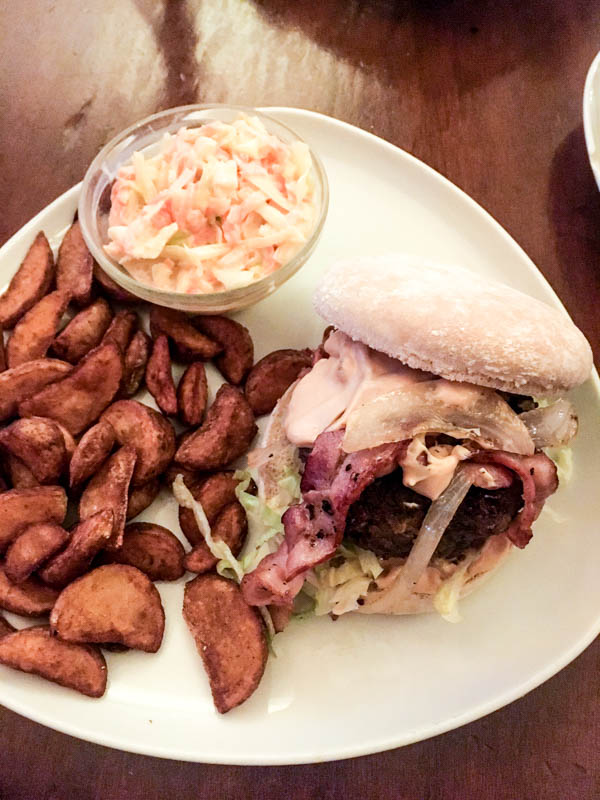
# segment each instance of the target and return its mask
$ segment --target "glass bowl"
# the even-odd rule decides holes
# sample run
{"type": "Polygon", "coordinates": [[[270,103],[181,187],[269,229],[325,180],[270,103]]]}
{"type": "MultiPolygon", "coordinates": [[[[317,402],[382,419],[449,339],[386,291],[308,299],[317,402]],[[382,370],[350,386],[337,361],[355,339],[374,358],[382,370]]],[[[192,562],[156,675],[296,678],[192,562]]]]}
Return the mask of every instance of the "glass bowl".
{"type": "Polygon", "coordinates": [[[284,124],[253,108],[214,104],[210,105],[192,105],[173,108],[150,116],[122,131],[101,150],[88,168],[83,181],[78,208],[78,216],[85,241],[98,264],[116,283],[134,295],[154,304],[196,313],[214,314],[242,309],[268,296],[298,271],[311,255],[320,237],[327,214],[329,194],[326,173],[317,154],[309,147],[315,184],[317,211],[315,226],[309,238],[293,258],[272,273],[246,286],[210,293],[187,293],[164,290],[137,280],[106,254],[103,248],[109,242],[107,233],[110,187],[121,166],[130,161],[134,151],[156,148],[165,132],[174,133],[181,127],[198,127],[212,120],[231,122],[241,113],[258,117],[269,132],[274,134],[287,143],[304,140],[284,124]]]}

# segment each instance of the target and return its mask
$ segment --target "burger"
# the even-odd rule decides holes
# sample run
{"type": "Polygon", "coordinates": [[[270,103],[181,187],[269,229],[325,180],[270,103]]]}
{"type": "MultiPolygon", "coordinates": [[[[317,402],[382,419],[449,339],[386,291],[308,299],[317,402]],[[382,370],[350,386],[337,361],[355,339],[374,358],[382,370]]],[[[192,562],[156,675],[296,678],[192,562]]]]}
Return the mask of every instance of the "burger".
{"type": "Polygon", "coordinates": [[[247,495],[250,523],[264,520],[258,535],[254,525],[254,561],[240,584],[248,604],[285,612],[309,596],[317,612],[338,615],[348,612],[398,614],[438,611],[455,619],[457,600],[473,590],[500,565],[513,548],[525,548],[532,536],[532,526],[558,482],[556,463],[548,455],[566,447],[578,429],[574,406],[560,396],[587,379],[593,366],[589,343],[565,313],[502,284],[457,267],[423,261],[407,255],[390,255],[339,261],[325,275],[313,296],[315,309],[328,326],[311,366],[288,390],[273,411],[259,447],[251,454],[249,475],[258,487],[257,496],[247,495]]]}

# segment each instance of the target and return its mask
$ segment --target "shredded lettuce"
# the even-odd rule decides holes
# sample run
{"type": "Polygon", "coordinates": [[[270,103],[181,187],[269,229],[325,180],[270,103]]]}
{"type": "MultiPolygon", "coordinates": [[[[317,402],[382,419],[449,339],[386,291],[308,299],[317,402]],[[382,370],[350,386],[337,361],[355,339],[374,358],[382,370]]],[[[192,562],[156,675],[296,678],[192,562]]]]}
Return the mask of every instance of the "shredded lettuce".
{"type": "Polygon", "coordinates": [[[239,583],[243,579],[244,572],[240,563],[233,554],[228,544],[221,540],[213,538],[209,523],[201,503],[195,499],[185,484],[182,475],[177,475],[172,487],[174,495],[179,505],[192,510],[197,525],[212,555],[216,558],[220,559],[219,564],[221,568],[220,575],[225,569],[233,572],[239,583]]]}
{"type": "Polygon", "coordinates": [[[572,448],[568,446],[552,447],[544,448],[544,452],[555,464],[557,468],[558,479],[561,484],[566,485],[571,481],[573,475],[574,465],[572,448]]]}
{"type": "Polygon", "coordinates": [[[310,572],[304,586],[303,593],[314,600],[314,612],[317,616],[332,613],[340,615],[358,608],[360,599],[366,597],[370,584],[384,571],[375,554],[350,543],[342,543],[331,561],[316,567],[310,572]],[[338,566],[334,566],[340,556],[345,560],[338,566]]]}
{"type": "Polygon", "coordinates": [[[464,586],[466,574],[473,560],[477,557],[478,553],[474,553],[467,557],[452,575],[444,581],[436,593],[433,600],[433,605],[440,615],[447,621],[453,623],[457,623],[463,621],[458,609],[461,590],[464,586]]]}
{"type": "MultiPolygon", "coordinates": [[[[244,573],[251,572],[265,556],[273,552],[283,539],[284,531],[282,516],[289,506],[300,499],[300,472],[296,469],[288,466],[277,483],[277,493],[268,501],[248,491],[251,483],[257,481],[257,470],[252,468],[237,471],[234,476],[239,482],[236,488],[236,495],[246,514],[248,522],[248,535],[240,557],[240,562],[244,573]]],[[[219,572],[228,567],[220,564],[216,567],[219,572]]]]}

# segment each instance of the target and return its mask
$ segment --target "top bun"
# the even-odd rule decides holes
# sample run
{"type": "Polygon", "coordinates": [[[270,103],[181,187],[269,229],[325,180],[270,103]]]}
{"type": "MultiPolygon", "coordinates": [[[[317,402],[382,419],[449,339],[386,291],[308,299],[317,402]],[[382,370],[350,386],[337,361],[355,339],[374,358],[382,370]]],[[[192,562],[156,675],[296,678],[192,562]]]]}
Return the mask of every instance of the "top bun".
{"type": "Polygon", "coordinates": [[[512,288],[461,268],[432,262],[407,254],[390,254],[380,256],[337,261],[326,274],[315,291],[313,301],[318,314],[350,336],[409,365],[454,381],[462,381],[519,394],[550,396],[564,392],[588,379],[593,363],[592,352],[587,340],[566,314],[512,288]]]}

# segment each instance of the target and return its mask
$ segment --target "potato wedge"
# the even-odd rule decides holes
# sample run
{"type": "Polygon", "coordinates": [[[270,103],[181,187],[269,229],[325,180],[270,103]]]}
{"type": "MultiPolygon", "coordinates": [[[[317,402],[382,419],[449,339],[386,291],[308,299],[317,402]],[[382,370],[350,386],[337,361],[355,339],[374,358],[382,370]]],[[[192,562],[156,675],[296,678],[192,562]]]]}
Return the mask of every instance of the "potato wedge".
{"type": "MultiPolygon", "coordinates": [[[[212,527],[221,513],[227,506],[237,502],[235,491],[238,482],[233,476],[233,472],[218,472],[204,479],[187,482],[184,476],[184,480],[195,500],[200,501],[209,523],[212,527]]],[[[182,531],[192,546],[199,545],[205,541],[197,526],[192,510],[179,505],[179,522],[182,531]]]]}
{"type": "Polygon", "coordinates": [[[120,311],[114,317],[104,335],[102,342],[114,341],[118,346],[124,356],[138,323],[138,317],[136,313],[132,311],[120,311]]]}
{"type": "Polygon", "coordinates": [[[0,325],[7,329],[12,328],[17,321],[45,295],[53,280],[55,273],[55,267],[54,258],[47,239],[43,232],[39,232],[34,240],[18,270],[11,280],[7,289],[0,297],[0,325]]]}
{"type": "Polygon", "coordinates": [[[101,419],[84,433],[77,445],[70,463],[69,476],[69,483],[71,487],[78,486],[94,474],[109,456],[116,441],[116,433],[110,424],[106,420],[101,419]]]}
{"type": "Polygon", "coordinates": [[[6,355],[9,368],[13,368],[32,360],[39,359],[45,356],[59,328],[61,319],[68,304],[70,296],[67,292],[59,291],[54,291],[41,299],[17,322],[6,346],[6,355]]]}
{"type": "MultiPolygon", "coordinates": [[[[214,539],[224,541],[230,548],[233,555],[237,556],[241,550],[247,533],[247,520],[245,512],[241,505],[236,501],[225,507],[218,516],[215,522],[211,527],[211,532],[214,539]]],[[[205,541],[201,540],[185,557],[185,568],[191,572],[204,573],[214,568],[219,560],[212,555],[205,541]]]]}
{"type": "Polygon", "coordinates": [[[101,293],[119,302],[126,303],[138,303],[140,299],[121,287],[101,269],[97,263],[94,263],[93,272],[94,278],[101,293]]]}
{"type": "Polygon", "coordinates": [[[130,648],[129,648],[124,645],[116,643],[102,643],[102,649],[114,653],[121,653],[128,652],[130,648]]]}
{"type": "Polygon", "coordinates": [[[31,577],[18,584],[11,583],[5,572],[4,566],[0,566],[0,608],[22,616],[33,617],[43,616],[51,611],[59,595],[58,591],[38,581],[35,577],[31,577]]]}
{"type": "Polygon", "coordinates": [[[51,346],[52,352],[59,358],[74,364],[78,362],[91,350],[99,344],[108,328],[112,318],[112,312],[107,302],[102,297],[98,299],[75,315],[54,340],[51,346]]]}
{"type": "Polygon", "coordinates": [[[66,548],[52,558],[39,572],[39,577],[46,583],[54,587],[61,588],[83,574],[89,567],[94,557],[108,542],[113,532],[114,516],[111,509],[106,509],[95,514],[77,524],[72,530],[66,548]]]}
{"type": "Polygon", "coordinates": [[[25,489],[40,486],[40,482],[36,479],[31,471],[22,461],[9,453],[6,453],[4,457],[5,467],[9,478],[12,489],[25,489]]]}
{"type": "Polygon", "coordinates": [[[133,649],[156,653],[163,639],[165,617],[159,593],[148,577],[137,569],[128,565],[111,564],[99,567],[77,579],[63,590],[55,604],[50,617],[51,629],[65,641],[121,644],[133,649]]]}
{"type": "Polygon", "coordinates": [[[0,639],[0,663],[23,672],[34,674],[52,682],[94,698],[100,697],[105,693],[107,678],[107,669],[105,660],[99,648],[92,645],[68,643],[52,635],[49,628],[45,626],[36,626],[12,633],[0,639]]]}
{"type": "Polygon", "coordinates": [[[153,305],[150,311],[150,329],[153,339],[162,334],[166,335],[173,343],[182,361],[208,360],[219,354],[223,349],[221,345],[202,333],[190,322],[188,317],[182,312],[153,305]]]}
{"type": "Polygon", "coordinates": [[[70,292],[74,303],[80,307],[88,304],[91,297],[94,261],[82,235],[79,221],[75,220],[66,233],[59,248],[57,260],[56,285],[58,289],[70,292]]]}
{"type": "Polygon", "coordinates": [[[13,626],[0,614],[0,639],[5,636],[18,630],[13,626]]]}
{"type": "Polygon", "coordinates": [[[67,454],[64,437],[60,428],[53,420],[35,416],[17,420],[0,431],[0,448],[19,459],[31,472],[37,481],[42,484],[51,484],[56,483],[68,464],[67,454]]]}
{"type": "Polygon", "coordinates": [[[220,469],[233,461],[247,451],[257,431],[253,413],[244,395],[237,389],[225,383],[220,388],[202,426],[181,443],[175,455],[176,462],[192,469],[207,470],[220,469]]]}
{"type": "Polygon", "coordinates": [[[204,417],[208,398],[208,388],[205,368],[203,362],[194,362],[187,367],[179,382],[177,389],[177,405],[179,418],[183,424],[192,427],[199,426],[204,417]]]}
{"type": "Polygon", "coordinates": [[[69,538],[69,534],[60,525],[50,522],[44,522],[29,526],[14,540],[7,550],[5,558],[5,574],[12,583],[20,583],[26,579],[51,557],[65,546],[69,538]]]}
{"type": "Polygon", "coordinates": [[[36,488],[10,490],[0,494],[0,553],[4,553],[8,546],[25,527],[40,522],[54,522],[60,524],[64,521],[67,508],[67,498],[64,489],[59,486],[41,486],[36,488]]]}
{"type": "Polygon", "coordinates": [[[246,379],[244,391],[251,408],[256,416],[270,413],[288,388],[298,377],[299,373],[304,369],[311,366],[313,355],[310,349],[303,350],[283,349],[272,352],[264,357],[253,366],[246,379]]]}
{"type": "Polygon", "coordinates": [[[231,581],[213,574],[199,576],[186,584],[184,593],[183,614],[207,673],[215,706],[220,713],[225,713],[245,701],[257,688],[264,672],[268,654],[267,641],[263,623],[256,609],[247,605],[238,586],[231,581]]]}
{"type": "Polygon", "coordinates": [[[159,479],[155,478],[147,483],[130,489],[126,518],[129,520],[134,518],[151,505],[160,492],[161,485],[159,479]]]}
{"type": "Polygon", "coordinates": [[[56,359],[40,359],[25,363],[13,369],[9,369],[0,373],[0,422],[16,415],[18,404],[22,401],[34,395],[46,386],[60,380],[68,375],[73,369],[72,365],[56,359]]]}
{"type": "Polygon", "coordinates": [[[61,432],[65,446],[65,449],[67,457],[67,465],[69,465],[76,448],[76,443],[74,438],[72,434],[60,422],[54,421],[57,426],[61,432]]]}
{"type": "Polygon", "coordinates": [[[134,486],[141,486],[160,475],[172,461],[175,451],[175,432],[169,421],[155,410],[135,400],[121,400],[112,404],[103,414],[101,420],[109,423],[115,432],[119,445],[132,445],[136,450],[138,456],[132,482],[134,486]]]}
{"type": "Polygon", "coordinates": [[[175,415],[177,411],[177,397],[172,374],[168,342],[167,337],[161,333],[154,341],[151,354],[148,360],[145,373],[145,379],[146,385],[162,412],[166,415],[175,415]]]}
{"type": "Polygon", "coordinates": [[[156,524],[143,522],[126,525],[122,546],[118,551],[102,554],[108,562],[126,564],[135,567],[146,574],[153,581],[172,581],[177,580],[184,575],[184,549],[178,538],[165,527],[156,524]]]}
{"type": "Polygon", "coordinates": [[[136,461],[137,455],[134,447],[128,445],[122,447],[108,459],[102,467],[92,478],[86,487],[80,499],[79,506],[79,514],[81,521],[86,520],[101,511],[110,509],[114,515],[112,535],[107,546],[111,548],[119,548],[122,543],[127,510],[129,487],[136,461]]]}
{"type": "Polygon", "coordinates": [[[185,485],[190,488],[203,480],[206,476],[202,473],[198,471],[188,469],[178,464],[172,463],[167,468],[161,477],[162,482],[171,491],[172,485],[178,474],[182,475],[185,485]]]}
{"type": "Polygon", "coordinates": [[[79,434],[95,421],[109,404],[119,389],[123,372],[122,354],[117,344],[110,340],[89,352],[67,377],[45,387],[31,397],[19,403],[18,410],[21,416],[43,416],[52,418],[64,425],[73,435],[79,434]]]}
{"type": "Polygon", "coordinates": [[[252,366],[254,358],[254,346],[248,329],[239,322],[224,316],[196,316],[194,320],[194,326],[222,346],[223,353],[216,358],[215,363],[219,370],[230,383],[237,385],[241,383],[252,366]]]}
{"type": "Polygon", "coordinates": [[[124,373],[120,395],[126,398],[130,398],[134,396],[141,386],[145,374],[146,368],[152,345],[152,340],[145,332],[138,330],[134,335],[127,348],[124,359],[124,373]]]}

